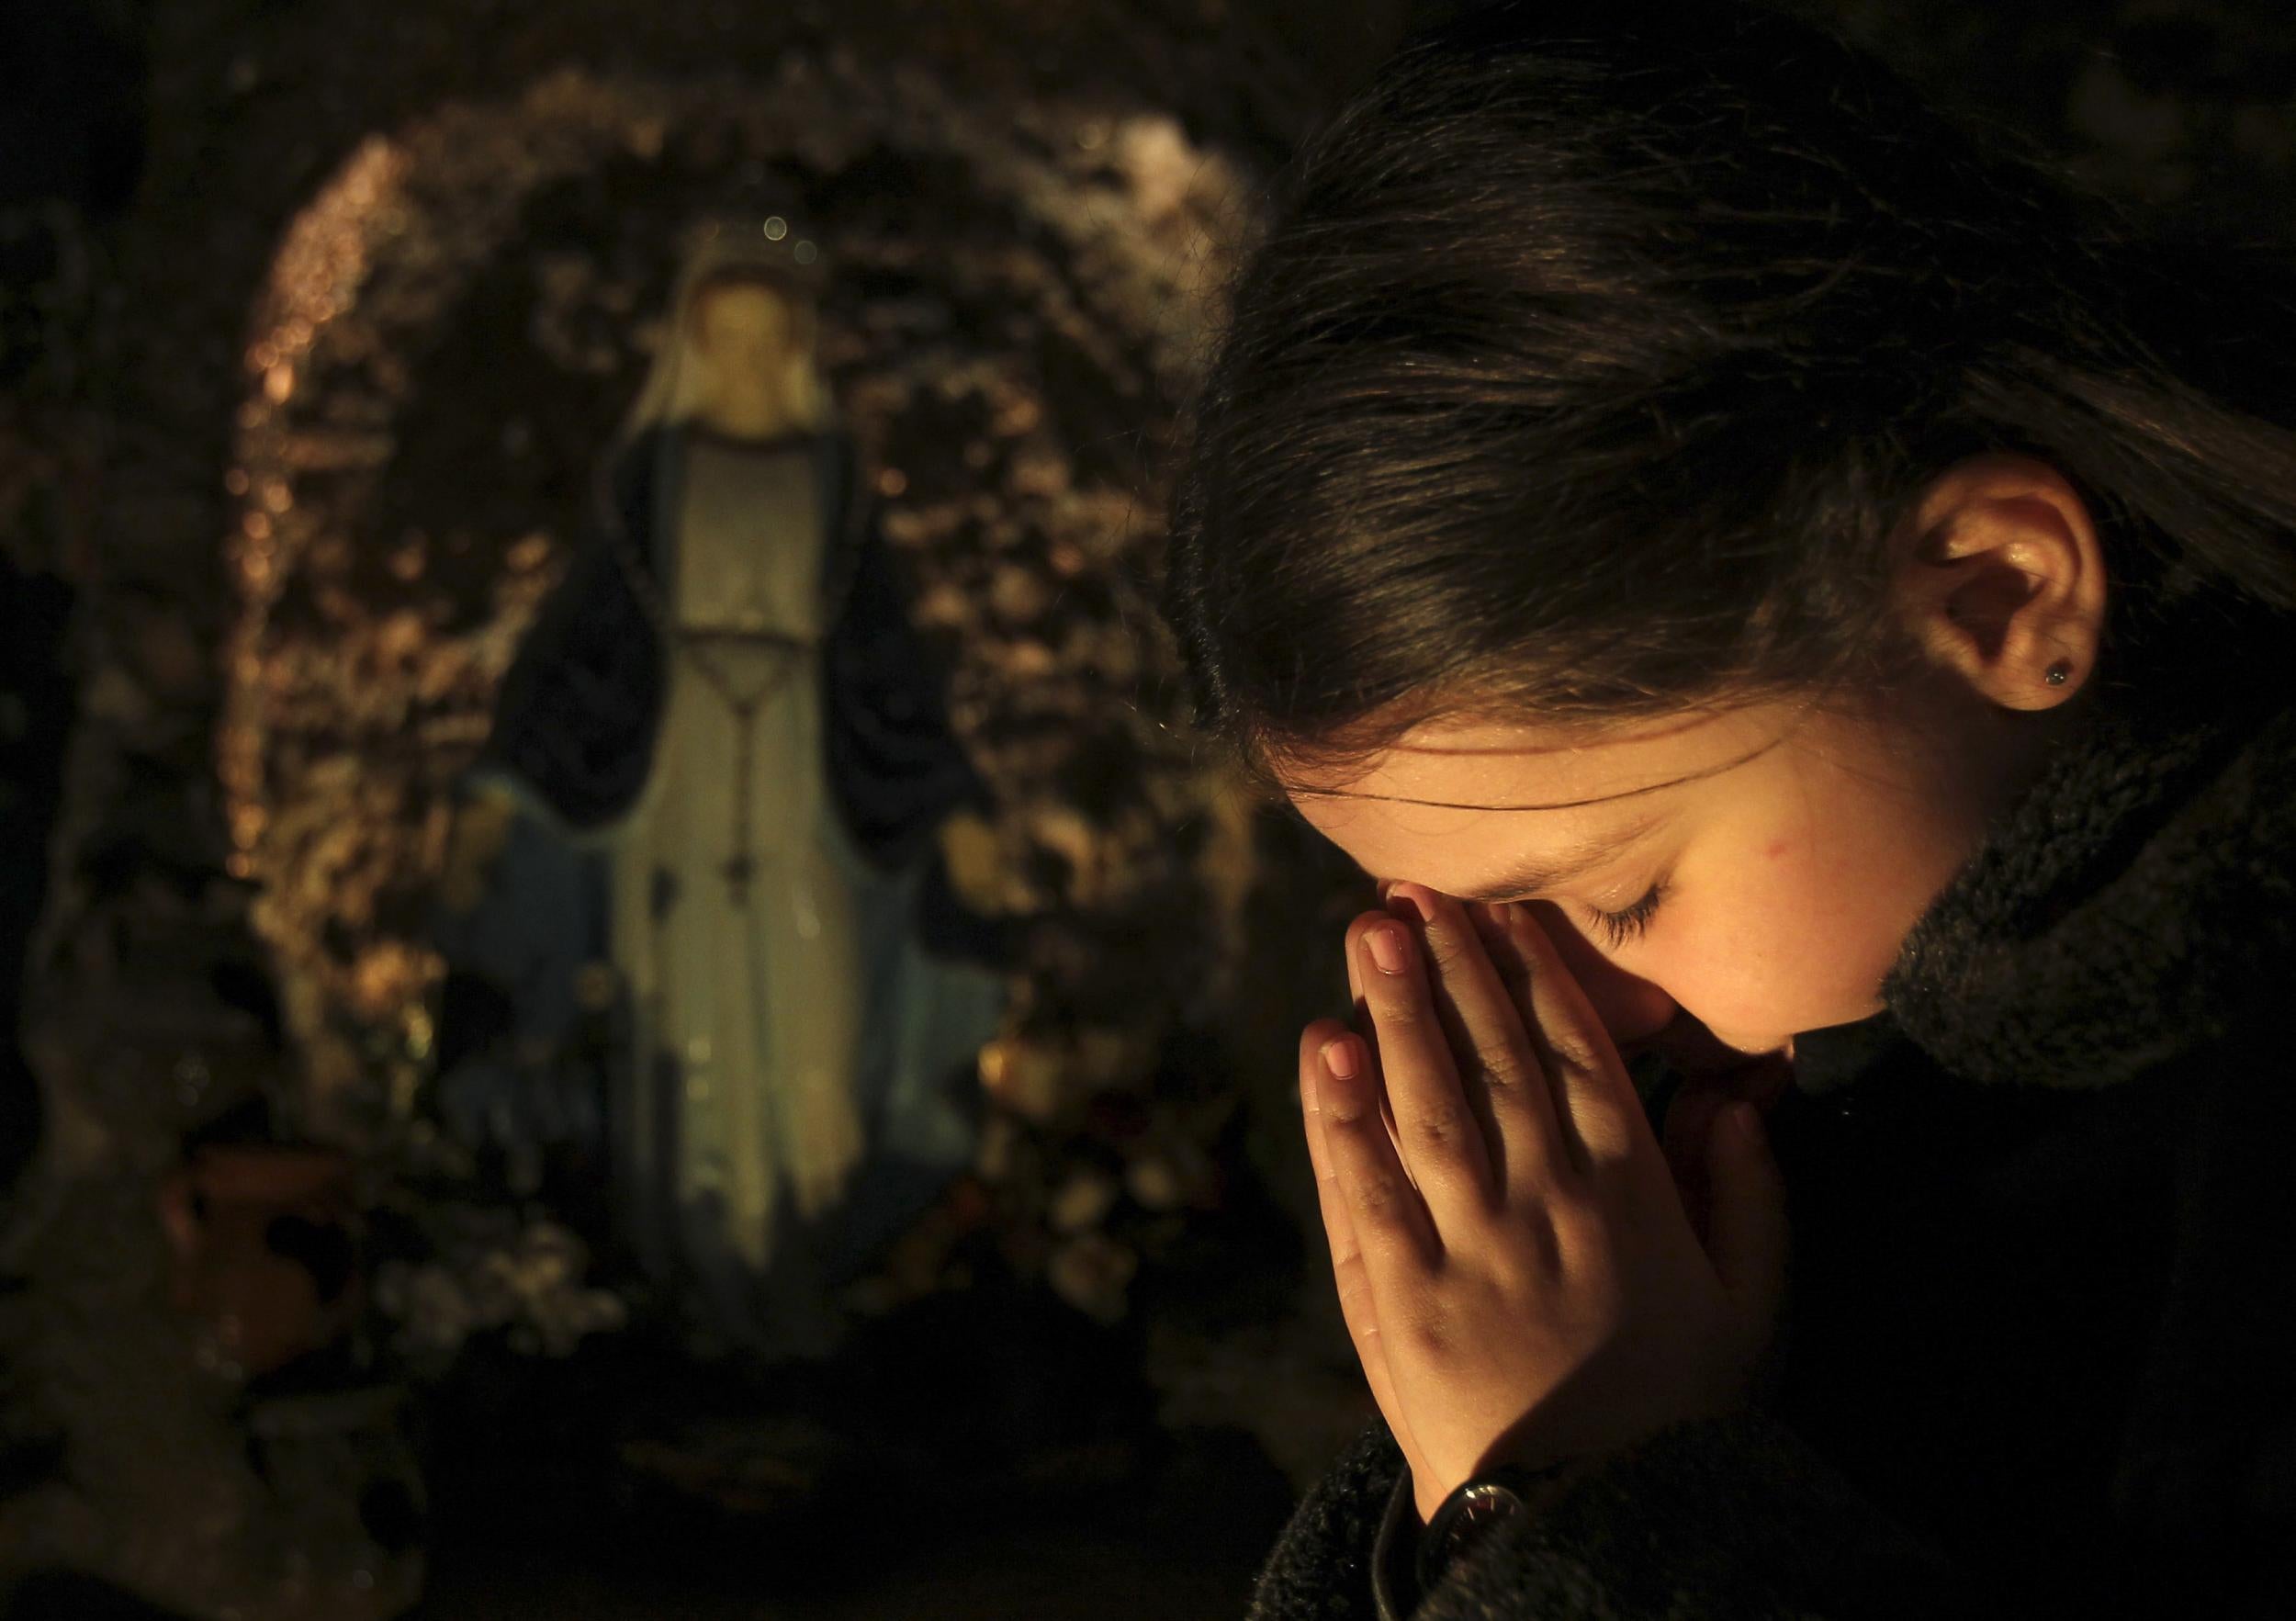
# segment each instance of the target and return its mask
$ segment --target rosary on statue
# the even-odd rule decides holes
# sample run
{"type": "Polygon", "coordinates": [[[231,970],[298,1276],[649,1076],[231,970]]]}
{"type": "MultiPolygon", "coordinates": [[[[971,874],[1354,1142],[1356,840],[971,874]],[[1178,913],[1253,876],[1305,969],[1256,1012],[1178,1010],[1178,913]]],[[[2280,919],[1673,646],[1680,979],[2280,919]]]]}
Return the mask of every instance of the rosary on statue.
{"type": "Polygon", "coordinates": [[[673,655],[682,655],[705,685],[724,703],[735,722],[736,740],[733,782],[732,835],[728,857],[720,869],[734,906],[746,909],[755,869],[750,812],[754,758],[754,722],[764,703],[781,690],[817,648],[817,642],[774,632],[696,632],[681,629],[651,574],[635,550],[623,524],[616,521],[610,527],[617,560],[645,614],[673,655]],[[703,642],[719,638],[772,648],[782,655],[776,668],[754,691],[744,692],[711,658],[703,642]]]}

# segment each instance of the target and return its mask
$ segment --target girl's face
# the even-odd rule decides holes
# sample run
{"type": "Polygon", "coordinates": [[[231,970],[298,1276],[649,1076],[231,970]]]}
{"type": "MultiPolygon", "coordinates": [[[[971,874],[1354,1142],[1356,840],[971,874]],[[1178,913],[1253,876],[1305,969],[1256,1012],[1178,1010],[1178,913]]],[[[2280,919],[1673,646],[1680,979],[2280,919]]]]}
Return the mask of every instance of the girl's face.
{"type": "Polygon", "coordinates": [[[1949,749],[1914,745],[1939,734],[1779,703],[1632,726],[1590,737],[1484,722],[1453,721],[1423,727],[1375,759],[1368,772],[1321,786],[1310,772],[1285,784],[1301,814],[1376,878],[1413,882],[1467,899],[1539,900],[1543,922],[1566,924],[1564,953],[1621,1046],[1647,1039],[1686,1011],[1728,1046],[1751,1054],[1784,1048],[1795,1032],[1853,1021],[1880,1010],[1879,987],[1914,922],[1975,848],[1986,816],[2016,771],[1993,726],[1964,711],[1949,749]]]}

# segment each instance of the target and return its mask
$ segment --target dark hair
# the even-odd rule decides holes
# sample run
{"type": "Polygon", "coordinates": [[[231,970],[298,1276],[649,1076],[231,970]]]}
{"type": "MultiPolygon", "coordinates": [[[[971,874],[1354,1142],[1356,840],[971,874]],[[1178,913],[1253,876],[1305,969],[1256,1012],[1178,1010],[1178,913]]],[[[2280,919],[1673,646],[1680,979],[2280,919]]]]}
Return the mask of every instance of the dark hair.
{"type": "Polygon", "coordinates": [[[1442,714],[1523,714],[1569,725],[1790,692],[1879,690],[1904,671],[1908,644],[1891,629],[1885,541],[1909,502],[1949,461],[1982,449],[2024,450],[2062,469],[2093,509],[2110,558],[2115,638],[2202,605],[2296,609],[2296,437],[2286,429],[2296,315],[2237,267],[2148,244],[2111,209],[2072,195],[2028,156],[1969,138],[1889,73],[1817,28],[1737,5],[1596,8],[1549,1],[1491,7],[1408,49],[1294,161],[1259,248],[1238,277],[1177,490],[1164,595],[1202,724],[1263,771],[1272,759],[1344,763],[1442,714]]]}

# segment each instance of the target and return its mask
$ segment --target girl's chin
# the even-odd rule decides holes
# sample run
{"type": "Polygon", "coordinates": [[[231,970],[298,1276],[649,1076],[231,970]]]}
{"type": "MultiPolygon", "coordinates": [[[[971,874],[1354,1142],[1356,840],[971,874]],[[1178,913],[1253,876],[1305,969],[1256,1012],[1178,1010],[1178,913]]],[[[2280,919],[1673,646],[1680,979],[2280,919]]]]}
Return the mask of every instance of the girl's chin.
{"type": "Polygon", "coordinates": [[[1637,1045],[1658,1051],[1686,1077],[1728,1072],[1774,1054],[1790,1055],[1791,1038],[1751,1039],[1717,1032],[1686,1011],[1679,1011],[1666,1028],[1637,1045]]]}
{"type": "Polygon", "coordinates": [[[1744,1098],[1766,1109],[1792,1082],[1791,1037],[1747,1042],[1726,1040],[1687,1012],[1679,1012],[1663,1030],[1622,1050],[1622,1055],[1631,1058],[1645,1052],[1657,1054],[1687,1083],[1720,1083],[1731,1095],[1744,1098]]]}

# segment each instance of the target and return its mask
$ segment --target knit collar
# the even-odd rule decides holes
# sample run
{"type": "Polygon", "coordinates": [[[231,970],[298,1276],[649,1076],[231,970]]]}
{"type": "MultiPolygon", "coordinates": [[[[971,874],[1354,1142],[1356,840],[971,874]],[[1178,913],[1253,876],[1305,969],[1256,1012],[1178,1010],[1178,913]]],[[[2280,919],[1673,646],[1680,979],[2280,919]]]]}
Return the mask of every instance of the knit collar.
{"type": "Polygon", "coordinates": [[[2101,670],[2085,724],[2059,742],[2033,782],[1993,819],[1978,849],[1912,929],[1882,989],[1889,1021],[1944,1068],[1975,1080],[2082,1087],[2116,1084],[2221,1031],[2286,971],[2296,919],[2296,723],[2285,625],[2219,622],[2211,635],[2161,637],[2153,654],[2123,658],[2112,681],[2101,670]]]}

